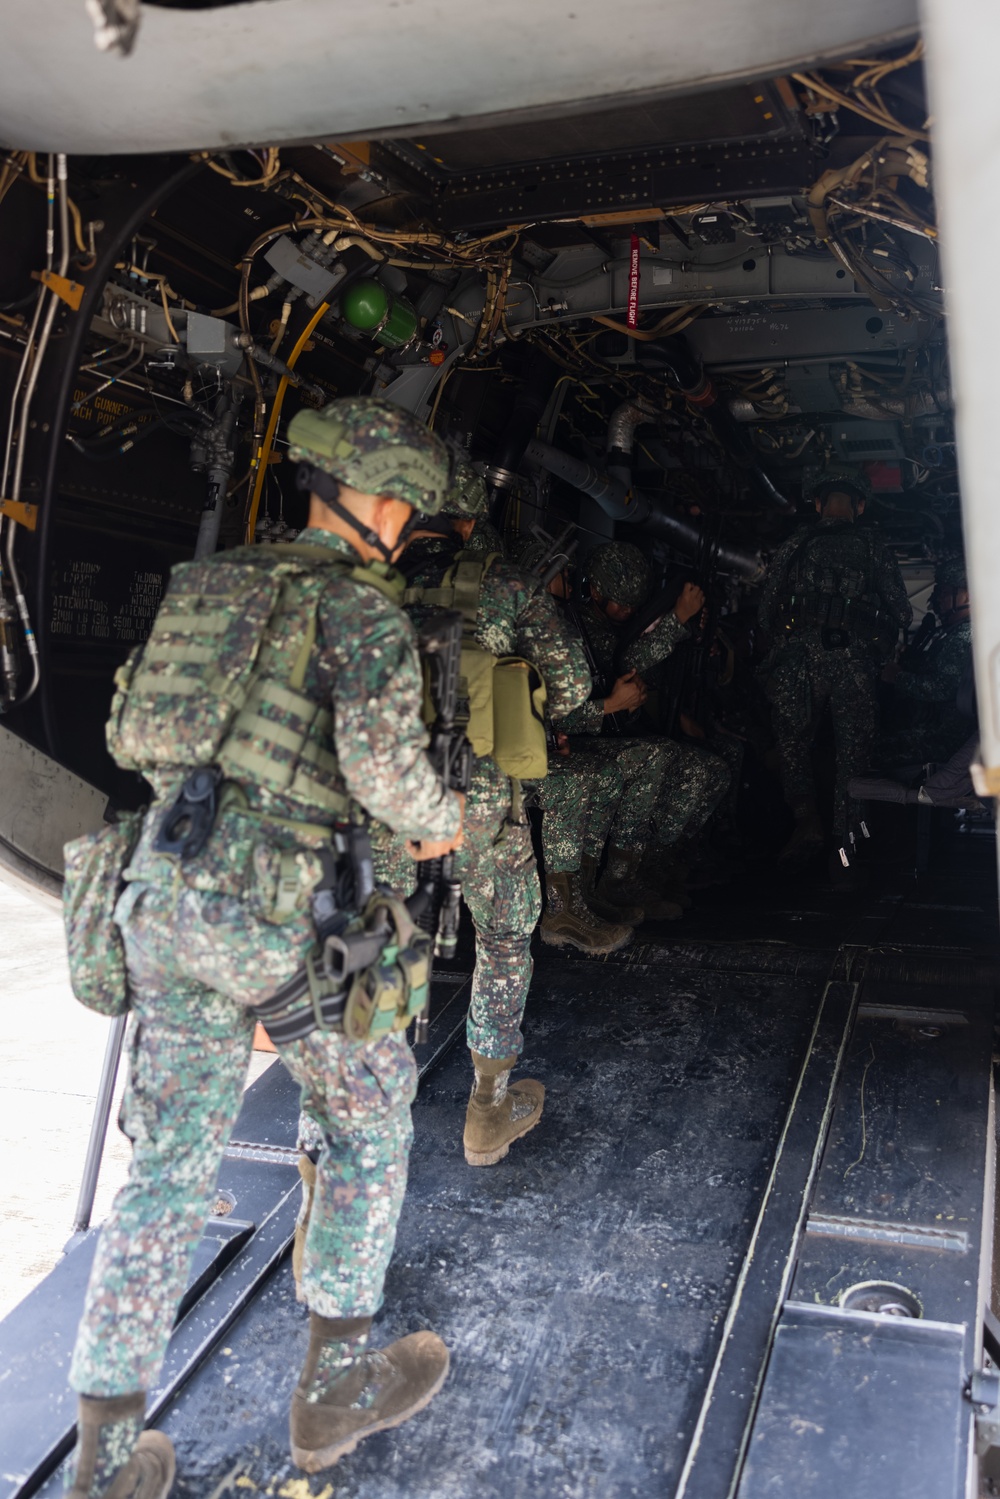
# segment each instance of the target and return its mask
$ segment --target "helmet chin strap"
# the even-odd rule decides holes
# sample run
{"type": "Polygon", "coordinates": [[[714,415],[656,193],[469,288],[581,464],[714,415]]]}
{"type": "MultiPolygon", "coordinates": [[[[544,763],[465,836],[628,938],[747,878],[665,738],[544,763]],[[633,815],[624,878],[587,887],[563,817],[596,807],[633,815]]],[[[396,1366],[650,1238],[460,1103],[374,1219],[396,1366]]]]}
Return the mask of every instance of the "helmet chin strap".
{"type": "Polygon", "coordinates": [[[395,545],[391,547],[386,546],[376,531],[366,525],[339,501],[340,483],[335,477],[322,470],[306,464],[301,464],[296,475],[296,487],[301,491],[315,494],[352,530],[370,547],[378,551],[387,564],[391,563],[393,554],[405,540],[419,518],[415,512],[406,522],[395,545]]]}

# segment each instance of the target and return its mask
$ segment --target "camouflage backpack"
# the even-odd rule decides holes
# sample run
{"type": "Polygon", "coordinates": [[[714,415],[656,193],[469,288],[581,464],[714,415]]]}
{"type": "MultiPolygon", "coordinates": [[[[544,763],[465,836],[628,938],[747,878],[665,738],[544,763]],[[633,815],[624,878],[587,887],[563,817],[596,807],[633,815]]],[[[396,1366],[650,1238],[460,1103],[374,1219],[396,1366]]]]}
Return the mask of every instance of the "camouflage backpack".
{"type": "Polygon", "coordinates": [[[329,784],[339,769],[329,744],[332,713],[302,691],[316,636],[318,604],[332,574],[339,573],[374,586],[397,602],[403,585],[385,564],[358,565],[320,545],[294,544],[277,548],[243,547],[209,560],[176,566],[147,641],[119,670],[107,731],[108,750],[122,768],[145,771],[157,768],[218,766],[226,777],[307,802],[337,817],[347,810],[346,798],[329,784]],[[260,670],[261,649],[281,613],[294,607],[302,621],[297,648],[286,675],[260,670]]]}

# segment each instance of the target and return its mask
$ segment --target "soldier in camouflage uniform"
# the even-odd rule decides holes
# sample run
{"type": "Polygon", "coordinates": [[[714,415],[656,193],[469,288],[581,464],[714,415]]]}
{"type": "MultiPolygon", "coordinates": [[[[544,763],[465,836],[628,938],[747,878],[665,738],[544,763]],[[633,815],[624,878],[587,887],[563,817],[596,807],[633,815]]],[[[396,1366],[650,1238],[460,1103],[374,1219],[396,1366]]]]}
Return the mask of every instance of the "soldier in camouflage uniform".
{"type": "Polygon", "coordinates": [[[463,459],[456,464],[453,481],[453,495],[463,496],[471,507],[469,513],[474,519],[474,526],[463,544],[466,551],[489,554],[498,553],[502,558],[505,554],[504,538],[490,520],[484,482],[470,462],[463,459]]]}
{"type": "MultiPolygon", "coordinates": [[[[217,754],[225,775],[218,816],[202,852],[184,863],[154,846],[181,786],[187,785],[189,730],[212,690],[205,666],[183,678],[179,713],[154,725],[159,739],[176,732],[178,764],[146,766],[155,794],[115,913],[125,948],[134,1021],[122,1123],[135,1145],[131,1170],[101,1232],[71,1369],[71,1382],[82,1398],[71,1478],[73,1499],[164,1499],[173,1481],[173,1455],[166,1437],[142,1431],[145,1392],[155,1384],[242,1092],[256,1021],[250,1009],[298,972],[315,941],[308,894],[321,875],[334,821],[365,812],[434,857],[456,846],[461,826],[461,799],[443,788],[425,753],[421,677],[411,625],[388,595],[396,587],[386,566],[414,509],[438,509],[448,485],[449,461],[443,445],[411,416],[383,402],[358,397],[295,416],[289,429],[302,487],[311,490],[309,524],[294,548],[245,548],[176,570],[148,646],[123,680],[124,706],[153,676],[163,692],[180,694],[180,658],[196,660],[182,639],[219,595],[217,579],[243,566],[247,580],[300,555],[300,573],[288,576],[272,614],[263,614],[253,680],[261,704],[255,717],[240,712],[217,754]],[[275,902],[277,868],[297,888],[282,911],[275,902]]],[[[423,1407],[445,1380],[449,1354],[435,1334],[421,1332],[377,1352],[365,1352],[372,1315],[378,1309],[406,1182],[416,1067],[401,1029],[371,1042],[349,1042],[341,1029],[314,1029],[277,1047],[322,1129],[323,1143],[301,1273],[310,1315],[310,1347],[291,1411],[292,1457],[310,1472],[334,1462],[369,1432],[398,1424],[423,1407]]],[[[230,593],[217,625],[240,632],[247,622],[242,597],[230,593]]]]}
{"type": "MultiPolygon", "coordinates": [[[[572,752],[567,734],[558,732],[550,749],[548,775],[539,785],[535,797],[544,811],[542,835],[546,881],[546,903],[540,927],[542,941],[557,946],[569,945],[589,954],[604,955],[624,944],[628,929],[644,920],[643,908],[625,905],[600,911],[592,880],[587,884],[582,871],[584,842],[591,819],[602,820],[605,807],[617,808],[625,786],[624,773],[615,760],[595,761],[592,757],[572,752]]],[[[551,571],[554,559],[550,543],[532,538],[519,544],[516,561],[523,570],[544,581],[551,571]]],[[[569,596],[568,574],[562,569],[548,580],[548,590],[556,600],[568,628],[579,639],[579,632],[564,605],[569,596]]]]}
{"type": "MultiPolygon", "coordinates": [[[[572,755],[591,768],[593,791],[581,852],[587,900],[601,916],[641,909],[650,919],[674,919],[682,913],[676,899],[676,876],[666,852],[683,835],[692,836],[702,827],[727,789],[730,774],[725,764],[712,753],[662,737],[629,738],[628,721],[645,700],[646,687],[641,674],[663,661],[688,634],[687,625],[704,606],[704,593],[695,584],[686,584],[674,607],[622,651],[621,629],[646,599],[653,579],[644,553],[630,543],[610,542],[598,547],[588,560],[586,600],[575,616],[595,670],[595,690],[590,700],[555,725],[568,734],[572,755]],[[595,890],[594,881],[604,845],[609,838],[607,867],[595,890]],[[603,733],[607,725],[620,732],[603,733]]],[[[545,835],[546,851],[566,840],[557,803],[545,835]]]]}
{"type": "Polygon", "coordinates": [[[858,813],[848,796],[848,781],[868,767],[876,724],[876,680],[880,665],[892,655],[900,629],[906,629],[912,614],[897,561],[871,529],[856,526],[869,494],[867,482],[857,470],[837,470],[824,473],[806,494],[814,503],[819,521],[799,528],[777,552],[770,566],[759,605],[758,622],[775,643],[761,671],[772,709],[785,798],[795,815],[796,828],[781,858],[792,863],[807,859],[822,846],[823,836],[811,763],[811,747],[825,706],[830,706],[835,739],[836,763],[832,826],[833,849],[844,848],[858,813]]]}
{"type": "Polygon", "coordinates": [[[883,671],[883,679],[894,684],[894,700],[889,708],[887,730],[880,745],[878,760],[889,771],[948,761],[974,732],[972,689],[973,656],[969,595],[964,561],[959,555],[941,559],[936,569],[933,606],[940,624],[923,642],[914,660],[901,668],[892,663],[883,671]]]}
{"type": "MultiPolygon", "coordinates": [[[[539,884],[530,831],[519,787],[488,757],[477,757],[466,805],[465,841],[454,866],[476,929],[476,957],[467,1027],[475,1079],[466,1117],[463,1142],[468,1164],[491,1165],[505,1157],[512,1142],[534,1127],[541,1115],[545,1087],[532,1079],[507,1084],[522,1048],[521,1022],[532,974],[530,942],[540,910],[539,884]]],[[[474,634],[477,644],[497,656],[522,656],[534,663],[544,680],[551,712],[565,715],[586,697],[592,682],[583,653],[563,626],[553,602],[536,578],[498,559],[483,574],[474,634]]],[[[488,504],[484,482],[454,488],[443,507],[453,526],[452,535],[418,535],[408,546],[401,565],[413,589],[438,588],[488,504]]],[[[405,887],[412,885],[412,864],[406,881],[399,867],[397,846],[394,868],[405,887]]],[[[615,937],[624,942],[631,932],[621,927],[615,937]]],[[[424,606],[415,601],[411,607],[416,616],[424,606]]]]}

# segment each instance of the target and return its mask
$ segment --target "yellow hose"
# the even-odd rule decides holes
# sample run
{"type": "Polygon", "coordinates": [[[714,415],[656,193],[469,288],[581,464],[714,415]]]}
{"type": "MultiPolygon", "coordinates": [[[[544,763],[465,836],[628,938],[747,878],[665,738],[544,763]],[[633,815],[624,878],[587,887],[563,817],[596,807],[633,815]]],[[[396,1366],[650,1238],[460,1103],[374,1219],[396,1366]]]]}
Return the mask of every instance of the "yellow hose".
{"type": "MultiPolygon", "coordinates": [[[[283,403],[289,384],[288,378],[283,375],[278,386],[260,453],[248,517],[245,538],[248,544],[253,542],[265,477],[283,403]]],[[[288,368],[292,370],[316,326],[329,309],[329,303],[322,303],[303,331],[291,352],[287,361],[288,368]]]]}

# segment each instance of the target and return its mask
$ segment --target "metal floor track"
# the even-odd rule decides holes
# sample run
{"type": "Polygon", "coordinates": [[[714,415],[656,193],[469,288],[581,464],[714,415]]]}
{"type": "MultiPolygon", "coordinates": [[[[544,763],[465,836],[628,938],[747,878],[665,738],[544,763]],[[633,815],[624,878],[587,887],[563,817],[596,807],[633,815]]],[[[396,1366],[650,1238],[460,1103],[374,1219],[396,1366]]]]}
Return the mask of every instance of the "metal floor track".
{"type": "MultiPolygon", "coordinates": [[[[232,1217],[258,1223],[177,1327],[156,1421],[178,1448],[177,1499],[221,1499],[256,1494],[298,1499],[606,1499],[683,1495],[685,1499],[844,1499],[963,1499],[973,1414],[962,1388],[976,1358],[992,1218],[992,1030],[998,954],[989,877],[964,871],[937,887],[883,882],[880,894],[837,903],[796,892],[778,912],[709,895],[684,921],[603,962],[541,949],[527,1019],[523,1071],[547,1084],[544,1121],[494,1169],[466,1167],[460,1136],[470,1078],[460,1027],[466,986],[445,982],[415,1112],[410,1184],[374,1343],[433,1326],[453,1351],[449,1382],[427,1411],[400,1430],[371,1438],[331,1473],[307,1479],[288,1459],[287,1405],[304,1353],[307,1329],[284,1252],[294,1207],[293,1092],[276,1068],[250,1092],[222,1178],[237,1200],[232,1217]],[[917,1317],[840,1305],[845,1292],[874,1280],[908,1287],[917,1317]],[[275,1173],[269,1215],[250,1205],[260,1171],[275,1173]],[[894,1425],[908,1440],[886,1444],[894,1425]]],[[[4,1489],[0,1495],[58,1494],[56,1479],[4,1489]]]]}

